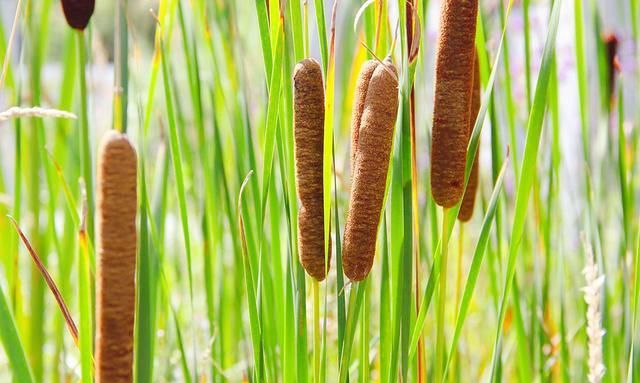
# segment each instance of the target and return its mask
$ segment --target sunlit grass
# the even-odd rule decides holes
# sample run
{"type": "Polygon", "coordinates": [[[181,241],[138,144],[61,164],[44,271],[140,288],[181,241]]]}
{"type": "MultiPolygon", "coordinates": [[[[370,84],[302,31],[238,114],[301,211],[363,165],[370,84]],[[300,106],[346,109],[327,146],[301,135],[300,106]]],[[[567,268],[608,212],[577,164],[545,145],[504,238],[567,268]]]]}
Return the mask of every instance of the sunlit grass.
{"type": "Polygon", "coordinates": [[[206,1],[100,2],[86,31],[69,30],[57,1],[17,0],[0,4],[0,112],[15,106],[42,106],[75,113],[78,119],[16,118],[0,122],[0,381],[92,381],[94,374],[95,286],[94,184],[96,143],[107,128],[127,132],[138,151],[138,241],[134,377],[135,382],[190,381],[317,382],[426,381],[587,381],[589,366],[582,270],[586,263],[585,243],[592,247],[600,270],[605,275],[602,308],[604,382],[636,381],[640,375],[637,323],[639,295],[638,154],[638,0],[618,4],[561,0],[480,2],[476,40],[483,91],[482,104],[467,150],[466,179],[476,152],[480,152],[480,182],[474,217],[463,229],[456,219],[459,207],[438,209],[431,196],[429,167],[433,101],[433,69],[440,1],[206,1]],[[363,61],[390,55],[399,70],[399,106],[373,270],[363,282],[351,282],[342,275],[342,242],[350,191],[350,118],[356,79],[363,61]],[[312,56],[322,64],[325,88],[323,175],[325,248],[333,251],[327,279],[320,283],[307,276],[298,259],[298,212],[294,159],[292,71],[297,61],[312,56]],[[78,344],[69,336],[54,298],[5,215],[13,217],[46,266],[78,326],[78,344]],[[603,34],[617,35],[619,69],[609,90],[609,59],[603,34]]]}

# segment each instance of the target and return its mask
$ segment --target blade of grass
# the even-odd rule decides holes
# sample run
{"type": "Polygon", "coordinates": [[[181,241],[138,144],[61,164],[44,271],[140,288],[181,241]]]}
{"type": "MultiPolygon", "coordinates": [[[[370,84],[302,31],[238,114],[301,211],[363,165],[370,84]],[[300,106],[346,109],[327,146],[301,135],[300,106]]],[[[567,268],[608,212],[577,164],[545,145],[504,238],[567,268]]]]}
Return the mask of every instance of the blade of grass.
{"type": "MultiPolygon", "coordinates": [[[[80,229],[82,223],[81,221],[82,217],[78,214],[77,207],[78,205],[65,178],[64,173],[59,163],[49,151],[45,149],[45,152],[48,156],[52,165],[53,165],[58,176],[58,181],[61,185],[65,199],[68,213],[71,218],[74,228],[80,229]]],[[[87,237],[87,244],[90,270],[93,275],[95,272],[95,255],[92,241],[87,237]]]]}
{"type": "Polygon", "coordinates": [[[370,343],[369,335],[370,325],[369,316],[370,318],[370,288],[368,283],[365,287],[365,289],[362,307],[362,322],[360,327],[359,362],[359,383],[366,383],[370,381],[369,347],[370,343]]]}
{"type": "Polygon", "coordinates": [[[354,339],[357,327],[357,323],[360,315],[364,298],[364,294],[368,281],[368,277],[363,281],[359,282],[355,282],[352,286],[349,298],[349,302],[347,318],[347,322],[343,350],[340,356],[339,373],[339,383],[343,383],[347,382],[349,373],[349,362],[354,339]]]}
{"type": "Polygon", "coordinates": [[[94,234],[94,216],[95,202],[94,198],[91,147],[89,120],[88,111],[88,99],[86,75],[87,50],[83,31],[76,31],[76,38],[77,56],[79,72],[79,83],[80,91],[79,95],[81,104],[79,116],[80,132],[81,173],[87,187],[87,205],[88,209],[87,222],[87,235],[90,241],[93,242],[94,234]]]}
{"type": "Polygon", "coordinates": [[[139,182],[140,188],[140,234],[136,278],[137,294],[136,299],[135,356],[134,374],[136,383],[153,383],[154,369],[154,360],[156,317],[156,294],[157,278],[154,265],[154,251],[150,236],[150,216],[147,186],[146,180],[144,140],[140,140],[138,147],[140,163],[140,178],[139,182]]]}
{"type": "Polygon", "coordinates": [[[457,312],[454,332],[446,359],[443,375],[443,380],[446,380],[449,368],[451,362],[458,344],[459,337],[463,327],[479,274],[493,221],[497,206],[505,174],[509,160],[508,155],[503,164],[501,170],[495,184],[487,210],[480,231],[479,237],[474,250],[472,261],[463,292],[462,298],[457,312]]]}
{"type": "Polygon", "coordinates": [[[256,305],[257,299],[255,292],[256,290],[250,263],[248,259],[249,257],[244,228],[244,218],[242,212],[242,206],[243,202],[242,198],[243,192],[253,172],[250,172],[246,177],[241,186],[238,199],[237,210],[238,221],[242,244],[244,277],[245,281],[249,311],[250,323],[255,369],[254,373],[257,379],[261,379],[262,375],[262,336],[260,332],[260,322],[258,313],[259,311],[256,305]]]}
{"type": "MultiPolygon", "coordinates": [[[[507,119],[509,130],[509,136],[511,151],[510,155],[513,166],[515,177],[515,182],[518,182],[519,158],[517,141],[516,122],[516,115],[514,101],[512,91],[512,83],[511,66],[510,61],[511,59],[509,47],[509,36],[505,36],[503,44],[504,56],[504,85],[506,104],[507,119]]],[[[506,28],[505,7],[501,5],[499,8],[500,19],[502,28],[506,28]]],[[[479,51],[481,52],[485,50],[483,46],[479,51]]],[[[500,226],[497,222],[498,229],[500,226]]]]}
{"type": "Polygon", "coordinates": [[[183,376],[184,382],[187,383],[192,383],[192,379],[187,360],[188,360],[185,349],[183,339],[181,327],[179,320],[178,315],[173,305],[170,305],[171,310],[171,315],[176,333],[176,339],[180,355],[180,364],[183,376]]]}
{"type": "Polygon", "coordinates": [[[582,139],[582,146],[584,161],[588,163],[589,144],[588,119],[587,115],[588,105],[588,98],[587,91],[588,83],[587,79],[586,62],[584,39],[584,27],[583,4],[582,0],[574,0],[574,15],[576,58],[576,67],[578,83],[578,92],[580,111],[580,116],[582,139]]]}
{"type": "Polygon", "coordinates": [[[531,107],[531,93],[532,95],[531,86],[531,46],[530,27],[529,8],[530,0],[523,0],[522,4],[523,16],[523,29],[524,45],[525,67],[524,71],[525,73],[525,96],[527,108],[530,109],[531,107]]]}
{"type": "Polygon", "coordinates": [[[128,70],[128,29],[126,17],[128,0],[117,0],[115,8],[114,45],[114,86],[113,109],[113,128],[118,131],[127,133],[127,121],[128,115],[127,111],[128,101],[128,79],[129,75],[128,70]]]}
{"type": "MultiPolygon", "coordinates": [[[[44,205],[40,195],[41,148],[45,140],[44,125],[41,119],[33,119],[30,124],[29,145],[27,151],[28,176],[26,185],[28,208],[33,220],[30,236],[37,248],[41,249],[44,264],[48,264],[48,243],[44,230],[44,223],[41,218],[41,212],[44,205]]],[[[44,313],[45,309],[45,285],[36,266],[32,265],[30,269],[30,283],[28,287],[30,293],[28,329],[29,336],[28,349],[34,380],[39,381],[44,380],[45,364],[44,356],[45,323],[47,318],[44,313]]],[[[41,75],[43,59],[42,41],[46,39],[46,21],[39,12],[44,12],[48,5],[46,1],[38,4],[27,2],[26,7],[26,29],[25,33],[29,60],[28,72],[29,78],[29,90],[31,94],[31,100],[35,105],[40,105],[42,101],[42,88],[41,75]],[[45,35],[41,35],[40,31],[41,27],[45,35]]]]}
{"type": "MultiPolygon", "coordinates": [[[[189,298],[192,316],[195,316],[194,300],[193,295],[193,279],[192,262],[191,243],[186,199],[185,184],[184,180],[182,154],[176,123],[173,103],[172,88],[170,84],[169,77],[168,60],[170,56],[167,55],[163,44],[161,42],[162,66],[163,81],[165,92],[165,100],[169,125],[169,141],[174,174],[176,178],[176,191],[178,199],[180,215],[187,263],[189,294],[189,298]]],[[[193,371],[194,377],[197,377],[197,353],[195,331],[193,327],[193,371]]]]}
{"type": "Polygon", "coordinates": [[[381,376],[389,376],[390,364],[390,355],[392,351],[392,341],[391,313],[392,303],[391,299],[392,295],[391,288],[389,258],[387,212],[383,213],[381,236],[381,266],[380,297],[379,335],[380,343],[380,372],[381,376]]]}
{"type": "Polygon", "coordinates": [[[640,300],[640,257],[640,232],[639,230],[636,240],[636,245],[634,257],[635,263],[635,268],[633,288],[632,325],[631,323],[632,329],[631,331],[632,335],[632,340],[629,355],[627,373],[627,383],[630,383],[634,381],[634,371],[635,351],[635,347],[637,330],[638,308],[640,300]]]}
{"type": "Polygon", "coordinates": [[[83,383],[88,383],[93,382],[93,338],[92,291],[89,262],[89,250],[86,230],[84,222],[87,212],[86,201],[83,197],[83,222],[78,233],[79,252],[78,277],[79,300],[80,320],[79,337],[81,364],[81,374],[83,383]]]}
{"type": "Polygon", "coordinates": [[[19,336],[17,327],[10,309],[7,302],[4,292],[0,285],[0,339],[4,347],[7,359],[11,367],[11,371],[15,380],[21,382],[29,383],[33,382],[31,371],[27,362],[26,354],[19,336]]]}
{"type": "Polygon", "coordinates": [[[267,115],[265,128],[264,151],[264,159],[262,175],[263,184],[261,194],[262,201],[261,205],[264,212],[267,199],[267,197],[273,165],[273,160],[275,148],[275,142],[277,126],[277,121],[280,99],[280,95],[282,79],[282,68],[284,37],[283,26],[280,22],[277,32],[277,42],[275,51],[276,53],[272,72],[270,76],[269,96],[267,110],[267,115]]]}
{"type": "MultiPolygon", "coordinates": [[[[318,40],[320,44],[320,51],[322,60],[323,68],[326,74],[328,72],[329,62],[329,45],[327,41],[326,20],[325,21],[324,0],[314,0],[314,4],[316,19],[316,23],[318,35],[318,40]]],[[[334,7],[335,7],[337,0],[334,0],[334,7]]]]}
{"type": "Polygon", "coordinates": [[[265,69],[265,76],[268,80],[272,71],[272,54],[269,33],[268,15],[267,4],[268,0],[255,0],[259,27],[263,58],[265,69]]]}
{"type": "Polygon", "coordinates": [[[73,339],[76,344],[78,343],[78,331],[65,302],[55,282],[49,273],[45,266],[28,239],[20,228],[18,224],[13,217],[8,216],[9,219],[23,242],[36,266],[52,293],[65,319],[68,329],[71,334],[73,339]]]}

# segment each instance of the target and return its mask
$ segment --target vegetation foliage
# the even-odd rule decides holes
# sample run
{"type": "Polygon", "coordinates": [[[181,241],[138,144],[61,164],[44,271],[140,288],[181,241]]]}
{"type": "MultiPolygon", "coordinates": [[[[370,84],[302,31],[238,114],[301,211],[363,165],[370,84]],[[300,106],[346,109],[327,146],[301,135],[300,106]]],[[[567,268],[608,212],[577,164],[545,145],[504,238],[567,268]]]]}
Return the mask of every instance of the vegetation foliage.
{"type": "MultiPolygon", "coordinates": [[[[33,382],[93,381],[95,376],[98,260],[96,224],[98,143],[107,129],[125,133],[137,151],[137,242],[133,380],[139,383],[171,381],[331,382],[406,381],[640,382],[637,327],[640,263],[638,164],[639,1],[527,0],[479,0],[474,48],[481,95],[476,118],[460,128],[468,138],[465,158],[446,159],[450,152],[437,152],[440,161],[455,161],[467,187],[476,157],[478,192],[470,221],[459,222],[461,187],[443,209],[433,200],[430,173],[438,25],[443,0],[328,0],[232,1],[176,0],[95,2],[12,0],[0,5],[0,381],[33,382]],[[391,139],[365,151],[377,165],[374,186],[358,178],[358,192],[384,191],[377,236],[345,236],[354,174],[368,165],[352,159],[352,109],[360,94],[358,76],[366,62],[398,90],[396,122],[383,121],[391,139]],[[297,143],[306,141],[296,137],[295,64],[311,57],[321,74],[325,105],[314,105],[325,121],[306,121],[305,128],[316,127],[312,173],[296,172],[297,143]],[[324,247],[324,259],[312,259],[317,280],[306,273],[299,256],[299,227],[319,222],[313,233],[313,249],[324,247]],[[342,266],[369,255],[346,253],[360,241],[375,249],[372,268],[349,281],[342,266]],[[300,222],[299,173],[314,176],[313,220],[300,222]],[[387,143],[390,156],[386,179],[383,156],[387,143]]],[[[376,121],[365,120],[367,142],[377,142],[376,121]]],[[[393,110],[394,96],[386,103],[376,110],[393,110]]],[[[359,215],[377,219],[375,207],[359,215]]]]}

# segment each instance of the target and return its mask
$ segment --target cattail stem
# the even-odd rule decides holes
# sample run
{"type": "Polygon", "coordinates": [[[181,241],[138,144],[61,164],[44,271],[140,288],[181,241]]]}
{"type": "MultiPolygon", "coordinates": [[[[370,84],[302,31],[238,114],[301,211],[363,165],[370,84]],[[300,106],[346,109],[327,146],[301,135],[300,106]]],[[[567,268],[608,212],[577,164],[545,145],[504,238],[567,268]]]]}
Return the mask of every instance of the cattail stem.
{"type": "Polygon", "coordinates": [[[313,350],[314,372],[314,383],[320,383],[321,358],[321,349],[322,347],[321,342],[320,319],[320,296],[319,291],[320,289],[318,280],[314,279],[312,282],[313,296],[313,337],[314,341],[313,350]]]}
{"type": "Polygon", "coordinates": [[[133,332],[135,304],[135,276],[137,241],[136,222],[137,200],[137,160],[136,151],[125,135],[110,130],[103,138],[98,155],[98,196],[97,239],[98,263],[96,281],[97,309],[96,364],[96,383],[132,382],[133,344],[133,332]]]}
{"type": "Polygon", "coordinates": [[[445,353],[445,338],[444,329],[446,302],[447,278],[447,264],[449,239],[449,233],[447,229],[449,225],[449,208],[443,208],[442,211],[443,216],[442,221],[442,241],[441,264],[439,283],[439,294],[436,324],[437,328],[436,341],[435,382],[441,382],[443,374],[443,365],[445,353]]]}
{"type": "MultiPolygon", "coordinates": [[[[454,307],[457,313],[460,304],[460,298],[462,290],[462,263],[463,255],[464,233],[465,224],[461,222],[459,226],[458,247],[457,259],[456,266],[456,280],[455,305],[454,307]]],[[[455,367],[458,360],[458,349],[452,350],[451,361],[451,370],[455,371],[456,367],[455,367]]],[[[457,314],[455,318],[454,316],[454,321],[457,321],[457,314]]],[[[445,376],[442,378],[446,378],[446,375],[445,376]]],[[[444,374],[446,374],[445,370],[444,374]]]]}
{"type": "Polygon", "coordinates": [[[127,121],[128,115],[127,110],[128,96],[128,27],[126,18],[127,6],[127,0],[117,0],[115,7],[115,23],[114,54],[114,87],[113,110],[113,123],[114,129],[120,132],[126,133],[127,129],[127,121]]]}
{"type": "Polygon", "coordinates": [[[458,251],[456,279],[456,294],[455,305],[456,309],[458,308],[460,299],[462,283],[462,260],[463,256],[464,236],[464,229],[465,225],[460,223],[459,227],[458,246],[458,251]]]}
{"type": "Polygon", "coordinates": [[[89,242],[93,242],[94,238],[94,213],[95,207],[93,187],[93,180],[91,156],[91,149],[89,127],[88,117],[87,88],[86,80],[85,65],[87,58],[87,52],[83,30],[76,30],[76,35],[77,57],[78,61],[79,75],[80,101],[81,105],[79,117],[80,127],[80,137],[81,171],[86,185],[88,214],[87,217],[87,230],[89,242]]]}

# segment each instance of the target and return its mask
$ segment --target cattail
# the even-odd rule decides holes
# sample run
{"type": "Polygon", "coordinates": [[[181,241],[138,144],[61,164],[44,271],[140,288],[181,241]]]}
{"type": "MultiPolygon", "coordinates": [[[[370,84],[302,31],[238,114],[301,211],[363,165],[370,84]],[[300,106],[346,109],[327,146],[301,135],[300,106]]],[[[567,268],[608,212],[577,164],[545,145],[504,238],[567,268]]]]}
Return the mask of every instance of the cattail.
{"type": "Polygon", "coordinates": [[[348,217],[345,229],[343,249],[343,263],[344,271],[348,278],[354,281],[359,281],[365,278],[371,269],[375,252],[376,239],[384,195],[394,128],[398,107],[398,93],[397,70],[388,57],[383,64],[375,64],[375,69],[371,72],[371,61],[365,64],[360,74],[358,94],[354,102],[354,108],[360,108],[360,101],[364,100],[361,114],[354,110],[354,116],[359,116],[359,125],[352,124],[353,128],[359,131],[354,133],[356,146],[352,165],[354,169],[348,217]],[[365,79],[371,73],[369,81],[365,79]]]}
{"type": "Polygon", "coordinates": [[[88,24],[93,13],[95,5],[95,0],[62,0],[62,6],[65,17],[69,26],[72,28],[79,30],[84,30],[88,24]]]}
{"type": "Polygon", "coordinates": [[[111,130],[103,138],[98,154],[97,185],[98,190],[97,205],[97,249],[98,261],[96,282],[97,300],[96,381],[105,383],[132,382],[133,342],[133,333],[135,302],[135,280],[137,237],[136,230],[137,188],[137,164],[136,151],[126,136],[111,130]]]}
{"type": "Polygon", "coordinates": [[[618,40],[617,36],[613,33],[604,36],[604,42],[606,50],[607,66],[609,99],[613,99],[615,91],[615,78],[616,72],[620,72],[620,66],[617,55],[618,49],[618,40]]]}
{"type": "MultiPolygon", "coordinates": [[[[298,194],[300,201],[300,207],[298,217],[298,236],[300,260],[307,273],[317,280],[323,280],[330,265],[325,265],[324,238],[323,162],[324,124],[324,94],[322,72],[319,63],[312,59],[305,59],[298,63],[295,68],[293,77],[294,83],[294,124],[296,177],[298,194]]],[[[330,263],[331,245],[330,243],[327,259],[330,263]]]]}
{"type": "MultiPolygon", "coordinates": [[[[478,183],[478,164],[479,150],[476,152],[469,179],[462,201],[458,217],[461,222],[465,222],[469,221],[473,213],[478,183]]],[[[478,55],[476,51],[473,76],[473,84],[470,117],[468,127],[468,140],[470,140],[478,113],[481,105],[481,89],[479,67],[478,55]]]]}
{"type": "Polygon", "coordinates": [[[440,28],[437,49],[435,81],[435,92],[431,158],[431,187],[433,197],[436,203],[444,207],[451,207],[460,201],[464,190],[464,177],[472,83],[474,60],[474,48],[477,12],[478,4],[477,0],[444,0],[441,10],[440,28]]]}
{"type": "Polygon", "coordinates": [[[351,127],[352,132],[351,153],[351,174],[353,178],[355,169],[354,169],[356,153],[358,149],[359,129],[364,108],[367,91],[373,73],[379,63],[377,60],[368,60],[363,65],[358,78],[355,91],[353,105],[351,127]]]}

